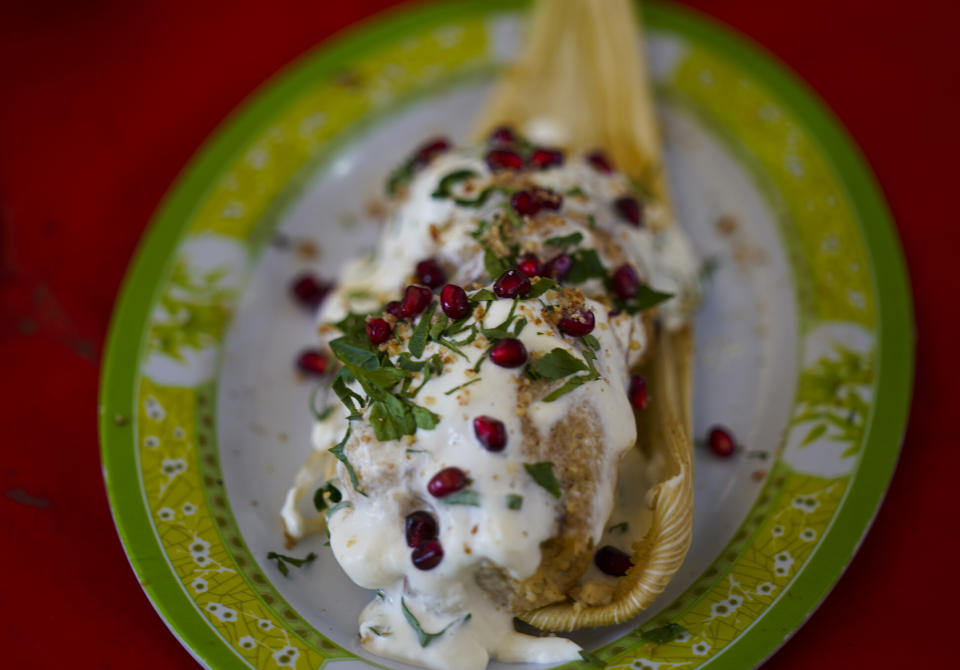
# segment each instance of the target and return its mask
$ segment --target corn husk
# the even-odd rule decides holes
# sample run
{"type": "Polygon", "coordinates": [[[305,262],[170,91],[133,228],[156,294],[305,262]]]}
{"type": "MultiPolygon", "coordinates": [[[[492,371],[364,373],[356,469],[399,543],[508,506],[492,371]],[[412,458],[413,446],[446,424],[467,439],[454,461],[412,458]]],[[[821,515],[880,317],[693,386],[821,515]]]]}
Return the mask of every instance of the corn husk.
{"type": "MultiPolygon", "coordinates": [[[[527,50],[515,67],[507,73],[477,123],[478,136],[503,123],[525,130],[537,125],[552,128],[562,136],[563,144],[576,151],[603,148],[623,171],[643,185],[669,212],[659,223],[663,226],[675,225],[661,159],[661,145],[642,48],[640,28],[632,14],[628,0],[539,0],[533,13],[527,50]]],[[[618,581],[607,604],[590,604],[577,597],[583,586],[569,594],[567,600],[521,614],[520,618],[546,631],[564,631],[623,622],[649,607],[678,570],[690,545],[693,519],[693,481],[691,411],[692,330],[688,327],[676,332],[662,331],[645,369],[652,402],[638,426],[638,446],[662,451],[666,462],[660,480],[648,496],[653,518],[646,536],[632,547],[633,568],[618,581]]],[[[638,509],[638,518],[647,518],[648,511],[638,509]]]]}

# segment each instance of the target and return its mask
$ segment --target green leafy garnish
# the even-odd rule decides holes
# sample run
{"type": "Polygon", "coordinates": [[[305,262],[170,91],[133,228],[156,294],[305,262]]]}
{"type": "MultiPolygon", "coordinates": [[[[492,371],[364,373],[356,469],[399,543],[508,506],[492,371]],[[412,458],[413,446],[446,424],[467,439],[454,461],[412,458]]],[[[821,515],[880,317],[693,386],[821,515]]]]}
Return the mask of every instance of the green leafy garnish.
{"type": "Polygon", "coordinates": [[[553,472],[552,462],[546,461],[529,464],[528,462],[523,465],[525,469],[535,482],[556,498],[561,498],[561,490],[553,472]]]}
{"type": "Polygon", "coordinates": [[[465,489],[443,497],[440,499],[443,504],[457,505],[480,506],[480,494],[474,490],[465,489]]]}
{"type": "Polygon", "coordinates": [[[628,313],[628,314],[633,315],[657,305],[673,297],[673,294],[661,292],[655,290],[646,285],[639,285],[637,294],[628,300],[615,299],[615,305],[628,313]]]}
{"type": "Polygon", "coordinates": [[[327,481],[324,485],[318,488],[315,492],[313,498],[314,507],[319,512],[323,511],[328,507],[327,498],[331,504],[339,503],[342,499],[342,494],[338,488],[333,485],[332,481],[327,481]]]}
{"type": "Polygon", "coordinates": [[[343,500],[326,510],[325,514],[325,518],[328,519],[334,515],[338,511],[342,509],[352,507],[352,503],[348,500],[343,500]]]}
{"type": "Polygon", "coordinates": [[[485,188],[473,199],[460,197],[454,197],[453,200],[455,204],[466,207],[479,208],[484,204],[492,193],[498,190],[496,186],[489,186],[485,188]]]}
{"type": "Polygon", "coordinates": [[[387,637],[392,634],[388,631],[381,631],[378,627],[374,626],[368,626],[368,630],[374,634],[379,637],[387,637]]]}
{"type": "Polygon", "coordinates": [[[530,291],[524,297],[524,299],[532,299],[537,298],[544,294],[547,291],[557,286],[557,282],[553,279],[541,277],[537,281],[532,283],[530,291]]]}
{"type": "Polygon", "coordinates": [[[628,522],[621,522],[614,525],[609,528],[607,532],[618,532],[623,533],[627,532],[629,526],[628,522]]]}
{"type": "Polygon", "coordinates": [[[598,351],[601,346],[599,342],[594,335],[590,334],[584,335],[580,338],[582,343],[586,345],[590,350],[594,351],[598,351]]]}
{"type": "Polygon", "coordinates": [[[507,507],[511,510],[520,510],[522,506],[523,502],[523,497],[519,495],[515,494],[508,494],[506,497],[507,507]]]}
{"type": "Polygon", "coordinates": [[[658,628],[642,632],[640,636],[641,640],[654,644],[663,644],[671,642],[679,636],[687,632],[683,626],[675,623],[669,623],[658,628]]]}
{"type": "Polygon", "coordinates": [[[276,567],[284,577],[289,576],[289,565],[299,568],[312,562],[317,557],[312,551],[304,558],[300,559],[270,551],[267,555],[267,559],[275,561],[276,567]]]}
{"type": "Polygon", "coordinates": [[[501,258],[494,252],[492,248],[488,247],[484,251],[484,265],[487,273],[491,279],[495,279],[511,268],[512,265],[508,259],[501,258]]]}
{"type": "Polygon", "coordinates": [[[464,383],[454,387],[445,392],[444,391],[444,395],[450,395],[468,386],[481,381],[481,377],[477,377],[464,383]]]}
{"type": "Polygon", "coordinates": [[[465,169],[452,172],[446,175],[440,180],[436,189],[431,195],[434,199],[447,198],[451,196],[451,188],[456,184],[471,178],[479,177],[479,174],[469,169],[465,169]]]}
{"type": "Polygon", "coordinates": [[[489,289],[484,288],[478,290],[469,296],[470,302],[491,301],[497,299],[496,295],[489,289]]]}
{"type": "Polygon", "coordinates": [[[709,281],[714,275],[721,265],[720,258],[716,255],[712,255],[703,261],[698,272],[698,277],[701,282],[709,281]]]}
{"type": "Polygon", "coordinates": [[[469,235],[474,239],[478,241],[482,238],[490,226],[490,222],[486,220],[482,220],[478,222],[477,229],[469,235]]]}
{"type": "Polygon", "coordinates": [[[592,375],[578,375],[569,379],[560,387],[553,391],[543,398],[544,402],[552,402],[587,382],[594,380],[596,378],[592,375]]]}
{"type": "Polygon", "coordinates": [[[579,284],[595,278],[602,279],[606,278],[607,273],[597,253],[594,249],[580,249],[570,254],[573,261],[571,269],[565,279],[565,283],[575,284],[579,284]]]}
{"type": "Polygon", "coordinates": [[[565,236],[557,236],[549,238],[545,241],[545,244],[566,250],[567,247],[578,245],[583,241],[583,236],[581,232],[575,232],[565,236]]]}
{"type": "Polygon", "coordinates": [[[428,633],[424,631],[417,619],[407,607],[403,598],[401,598],[401,606],[403,614],[406,620],[415,632],[421,647],[426,648],[431,642],[444,634],[449,628],[458,623],[463,623],[469,620],[472,615],[468,614],[463,617],[452,622],[437,633],[428,633]]]}
{"type": "Polygon", "coordinates": [[[421,357],[430,331],[432,317],[436,309],[436,303],[432,301],[421,317],[409,341],[408,348],[411,354],[416,357],[421,357]]]}
{"type": "Polygon", "coordinates": [[[579,359],[570,354],[567,350],[558,347],[541,357],[531,365],[536,374],[543,378],[554,380],[562,378],[578,372],[588,370],[587,366],[579,359]]]}
{"type": "Polygon", "coordinates": [[[566,190],[563,194],[570,197],[586,197],[587,195],[585,191],[579,186],[575,186],[566,190]]]}
{"type": "Polygon", "coordinates": [[[514,325],[512,336],[515,338],[519,337],[523,329],[527,324],[528,322],[526,318],[520,318],[514,325]]]}
{"type": "Polygon", "coordinates": [[[345,446],[351,434],[351,427],[348,425],[347,431],[340,442],[329,450],[346,468],[353,487],[357,492],[365,496],[367,495],[360,487],[358,476],[344,451],[345,446]]]}

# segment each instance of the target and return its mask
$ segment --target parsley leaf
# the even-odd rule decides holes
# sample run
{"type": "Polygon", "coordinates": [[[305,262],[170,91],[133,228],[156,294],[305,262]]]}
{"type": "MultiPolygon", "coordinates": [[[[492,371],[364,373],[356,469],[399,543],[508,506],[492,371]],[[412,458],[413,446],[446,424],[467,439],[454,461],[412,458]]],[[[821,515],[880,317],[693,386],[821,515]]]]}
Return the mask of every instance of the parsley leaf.
{"type": "Polygon", "coordinates": [[[357,492],[365,496],[367,495],[360,487],[358,476],[344,451],[345,446],[351,434],[351,427],[348,425],[347,431],[341,441],[336,445],[328,450],[331,453],[342,463],[345,465],[353,487],[357,492]]]}
{"type": "Polygon", "coordinates": [[[629,523],[625,521],[614,525],[609,528],[607,532],[614,532],[614,531],[622,533],[626,533],[629,527],[629,523]]]}
{"type": "Polygon", "coordinates": [[[474,490],[465,489],[446,496],[440,499],[442,503],[452,505],[459,505],[480,506],[480,494],[474,490]]]}
{"type": "Polygon", "coordinates": [[[561,490],[553,472],[552,462],[547,461],[530,464],[525,463],[524,468],[537,484],[541,486],[556,498],[561,498],[561,490]]]}
{"type": "Polygon", "coordinates": [[[444,392],[444,395],[450,395],[468,386],[481,381],[481,377],[477,377],[473,379],[452,388],[444,392]]]}
{"type": "Polygon", "coordinates": [[[571,391],[577,388],[581,385],[596,378],[592,375],[588,374],[589,375],[580,375],[570,378],[560,387],[543,398],[543,402],[551,402],[571,391]]]}
{"type": "Polygon", "coordinates": [[[615,301],[615,304],[631,315],[635,314],[655,306],[673,297],[673,294],[663,292],[659,292],[646,285],[640,285],[636,295],[626,301],[620,300],[615,301]]]}
{"type": "Polygon", "coordinates": [[[599,350],[601,346],[599,342],[593,334],[588,334],[580,337],[581,341],[590,349],[594,351],[599,350]]]}
{"type": "Polygon", "coordinates": [[[352,365],[365,370],[376,370],[380,365],[378,355],[370,349],[358,346],[346,336],[336,339],[330,342],[331,349],[338,359],[344,363],[352,365]]]}
{"type": "Polygon", "coordinates": [[[289,571],[288,564],[298,568],[302,567],[310,563],[316,558],[316,554],[310,552],[305,558],[301,559],[284,555],[273,551],[267,553],[267,559],[275,561],[276,566],[283,576],[289,576],[289,571]]]}
{"type": "Polygon", "coordinates": [[[325,513],[325,518],[328,519],[341,509],[352,507],[352,503],[348,500],[343,500],[330,507],[325,513]]]}
{"type": "Polygon", "coordinates": [[[583,241],[583,237],[582,233],[578,231],[565,236],[557,236],[549,238],[545,241],[545,244],[565,249],[570,246],[574,246],[579,244],[583,241]]]}
{"type": "Polygon", "coordinates": [[[523,497],[519,495],[515,494],[508,494],[506,497],[507,507],[511,510],[520,510],[522,506],[523,502],[523,497]]]}
{"type": "Polygon", "coordinates": [[[470,296],[470,301],[475,302],[497,300],[496,296],[491,290],[483,288],[485,289],[480,289],[471,295],[470,296]]]}
{"type": "Polygon", "coordinates": [[[408,349],[413,356],[418,357],[422,356],[429,333],[431,325],[431,321],[436,308],[436,303],[433,301],[420,318],[420,320],[415,328],[408,345],[408,349]]]}
{"type": "Polygon", "coordinates": [[[324,485],[318,488],[315,492],[313,498],[314,507],[319,513],[328,507],[326,498],[329,498],[330,503],[336,504],[342,500],[342,494],[338,488],[333,485],[332,481],[327,481],[324,485]]]}
{"type": "Polygon", "coordinates": [[[675,623],[669,623],[665,625],[642,633],[639,638],[644,641],[655,644],[663,644],[671,642],[679,636],[688,631],[683,626],[675,623]]]}
{"type": "Polygon", "coordinates": [[[557,347],[534,362],[531,367],[535,373],[541,377],[553,380],[562,378],[581,371],[587,371],[587,367],[582,361],[570,354],[567,350],[557,347]]]}
{"type": "Polygon", "coordinates": [[[463,623],[469,620],[472,615],[468,614],[463,617],[452,622],[437,633],[427,633],[421,626],[419,622],[405,604],[405,600],[401,597],[401,608],[404,616],[409,625],[412,627],[416,634],[421,647],[426,648],[431,642],[444,634],[449,628],[458,623],[463,623]]]}
{"type": "Polygon", "coordinates": [[[436,189],[430,196],[438,199],[451,197],[451,188],[456,184],[462,181],[480,176],[478,173],[468,169],[463,169],[449,173],[441,178],[436,189]]]}
{"type": "Polygon", "coordinates": [[[572,266],[565,280],[569,284],[580,284],[594,278],[604,279],[606,276],[606,271],[597,253],[594,249],[580,249],[571,254],[573,262],[572,266]]]}
{"type": "Polygon", "coordinates": [[[508,260],[498,257],[491,247],[486,247],[484,251],[484,265],[487,273],[491,279],[496,279],[505,272],[510,269],[511,265],[508,260]]]}
{"type": "Polygon", "coordinates": [[[531,299],[539,297],[549,290],[557,286],[557,282],[553,279],[540,277],[540,279],[532,283],[530,291],[524,297],[524,299],[531,299]]]}

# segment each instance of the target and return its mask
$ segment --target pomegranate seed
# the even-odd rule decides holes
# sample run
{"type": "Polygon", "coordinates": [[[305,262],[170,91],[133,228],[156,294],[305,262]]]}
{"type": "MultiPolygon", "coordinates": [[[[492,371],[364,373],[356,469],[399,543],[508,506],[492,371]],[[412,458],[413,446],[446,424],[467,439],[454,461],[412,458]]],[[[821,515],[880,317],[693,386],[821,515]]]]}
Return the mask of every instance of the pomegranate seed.
{"type": "Polygon", "coordinates": [[[434,517],[426,511],[420,510],[412,513],[407,516],[405,520],[405,536],[408,547],[417,547],[423,540],[433,540],[437,538],[438,534],[438,526],[434,517]]]}
{"type": "Polygon", "coordinates": [[[416,267],[416,274],[420,282],[432,289],[434,289],[442,285],[446,279],[445,275],[435,259],[431,258],[419,262],[416,267]]]}
{"type": "Polygon", "coordinates": [[[530,277],[539,276],[543,271],[543,265],[537,256],[532,253],[527,253],[520,258],[517,263],[517,267],[525,276],[530,277]]]}
{"type": "Polygon", "coordinates": [[[646,382],[645,378],[640,375],[632,375],[630,381],[628,395],[631,404],[634,410],[639,411],[646,409],[648,402],[648,398],[646,382]]]}
{"type": "Polygon", "coordinates": [[[581,337],[592,332],[595,326],[595,317],[592,311],[586,310],[579,310],[579,314],[576,317],[572,316],[566,316],[560,319],[558,323],[558,329],[565,334],[574,337],[581,337]]]}
{"type": "Polygon", "coordinates": [[[507,368],[514,368],[522,366],[527,361],[527,352],[525,347],[520,340],[513,338],[505,338],[498,341],[491,349],[489,353],[490,358],[496,365],[507,368]]]}
{"type": "Polygon", "coordinates": [[[470,312],[470,304],[466,293],[462,287],[452,284],[448,284],[441,290],[440,297],[440,305],[446,315],[452,319],[456,320],[467,316],[470,312]]]}
{"type": "Polygon", "coordinates": [[[514,210],[521,216],[532,216],[539,212],[541,206],[537,199],[530,192],[525,190],[521,190],[514,193],[511,197],[511,204],[514,210]]]}
{"type": "Polygon", "coordinates": [[[511,127],[504,125],[496,128],[489,134],[488,143],[496,145],[510,145],[516,143],[516,135],[511,127]]]}
{"type": "Polygon", "coordinates": [[[554,211],[559,210],[562,206],[563,200],[563,196],[550,189],[541,187],[533,187],[532,194],[541,208],[554,211]]]}
{"type": "Polygon", "coordinates": [[[503,450],[506,444],[507,440],[505,425],[500,421],[491,417],[483,415],[475,418],[473,424],[475,435],[483,447],[489,451],[498,452],[503,450]]]}
{"type": "Polygon", "coordinates": [[[642,227],[642,205],[636,198],[629,196],[625,196],[619,198],[614,201],[613,206],[618,216],[635,227],[642,227]]]}
{"type": "Polygon", "coordinates": [[[629,570],[633,565],[630,556],[621,550],[609,545],[606,545],[598,550],[595,556],[595,564],[605,574],[618,577],[626,575],[629,570]]]}
{"type": "Polygon", "coordinates": [[[414,156],[414,161],[417,166],[424,166],[433,160],[436,156],[450,148],[451,144],[447,138],[441,137],[436,137],[426,142],[416,149],[414,156]]]}
{"type": "Polygon", "coordinates": [[[444,553],[442,546],[438,540],[432,539],[421,541],[414,549],[411,554],[411,559],[414,566],[421,570],[429,570],[435,567],[442,561],[444,553]]]}
{"type": "Polygon", "coordinates": [[[427,489],[434,497],[441,498],[451,494],[464,488],[468,482],[465,473],[460,469],[456,467],[447,467],[436,473],[428,482],[427,489]]]}
{"type": "Polygon", "coordinates": [[[378,345],[388,340],[392,333],[392,328],[388,322],[381,318],[372,318],[366,322],[365,328],[369,339],[373,345],[378,345]]]}
{"type": "Polygon", "coordinates": [[[300,353],[296,361],[297,368],[304,373],[311,375],[321,375],[326,372],[328,365],[328,359],[322,352],[316,349],[307,349],[300,353]]]}
{"type": "Polygon", "coordinates": [[[601,150],[594,150],[586,155],[586,159],[593,168],[599,172],[607,174],[613,172],[613,165],[606,153],[601,150]]]}
{"type": "Polygon", "coordinates": [[[618,267],[613,273],[611,278],[612,288],[620,299],[627,300],[633,297],[637,294],[639,287],[639,280],[635,271],[632,266],[627,263],[618,267]]]}
{"type": "Polygon", "coordinates": [[[540,169],[544,169],[555,166],[561,166],[564,162],[564,154],[562,151],[543,148],[539,148],[534,151],[529,160],[530,165],[540,169]]]}
{"type": "Polygon", "coordinates": [[[404,318],[401,302],[396,300],[394,301],[390,301],[386,304],[385,309],[386,312],[398,318],[404,318]]]}
{"type": "Polygon", "coordinates": [[[736,449],[736,444],[730,431],[724,427],[720,426],[715,426],[709,431],[708,438],[708,444],[711,450],[718,456],[726,458],[732,455],[736,449]]]}
{"type": "Polygon", "coordinates": [[[291,284],[290,289],[294,297],[302,306],[313,309],[317,308],[323,301],[331,289],[332,285],[321,280],[311,273],[306,273],[296,277],[291,284]]]}
{"type": "Polygon", "coordinates": [[[544,268],[544,275],[549,277],[557,281],[562,281],[569,273],[572,268],[573,262],[572,258],[568,254],[562,253],[549,261],[544,268]]]}
{"type": "Polygon", "coordinates": [[[495,149],[487,153],[486,160],[488,166],[493,170],[519,170],[523,168],[523,160],[520,155],[512,151],[507,150],[495,149]]]}
{"type": "Polygon", "coordinates": [[[402,318],[413,318],[424,312],[429,305],[432,298],[432,292],[426,287],[415,285],[411,285],[406,287],[403,297],[400,303],[399,311],[402,318]]]}
{"type": "Polygon", "coordinates": [[[504,272],[495,282],[493,288],[495,295],[501,298],[514,298],[518,296],[522,297],[529,293],[531,289],[531,283],[528,277],[523,273],[516,269],[511,269],[504,272]]]}

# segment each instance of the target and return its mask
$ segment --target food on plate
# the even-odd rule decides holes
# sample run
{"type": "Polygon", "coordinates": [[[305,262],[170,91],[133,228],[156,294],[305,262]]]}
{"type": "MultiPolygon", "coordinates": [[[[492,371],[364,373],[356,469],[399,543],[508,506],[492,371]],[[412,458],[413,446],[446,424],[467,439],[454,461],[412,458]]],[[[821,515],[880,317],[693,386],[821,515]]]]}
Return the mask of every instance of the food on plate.
{"type": "MultiPolygon", "coordinates": [[[[690,316],[698,301],[697,264],[689,244],[672,219],[646,87],[635,64],[615,66],[638,77],[632,84],[598,84],[610,104],[600,112],[588,104],[570,118],[551,107],[572,96],[552,86],[543,30],[570,30],[571,54],[596,53],[602,64],[609,48],[635,49],[630,26],[610,26],[630,16],[627,4],[566,0],[541,4],[536,14],[529,51],[480,121],[490,129],[476,146],[458,149],[441,137],[426,142],[389,176],[387,188],[392,199],[377,252],[349,264],[320,310],[319,331],[334,360],[330,404],[315,423],[313,450],[290,489],[281,516],[289,542],[326,528],[334,556],[353,581],[378,593],[360,615],[360,642],[376,654],[431,668],[484,669],[490,657],[509,662],[556,663],[578,658],[580,648],[566,637],[525,635],[514,629],[515,616],[549,633],[625,621],[650,604],[676,571],[689,545],[693,505],[689,428],[690,316]],[[516,91],[528,79],[550,104],[532,103],[516,91]],[[610,46],[590,41],[600,27],[614,35],[610,46]]],[[[572,82],[579,81],[588,65],[564,58],[572,82]]]]}

